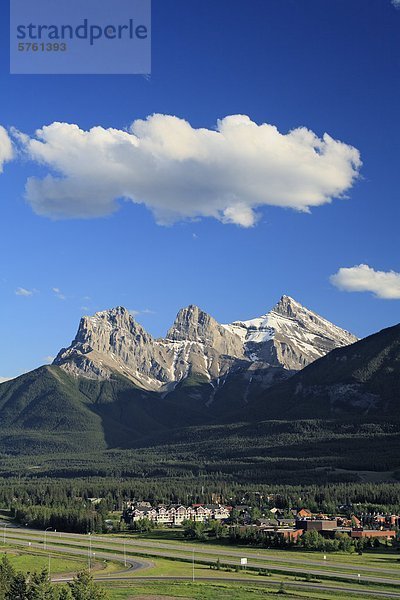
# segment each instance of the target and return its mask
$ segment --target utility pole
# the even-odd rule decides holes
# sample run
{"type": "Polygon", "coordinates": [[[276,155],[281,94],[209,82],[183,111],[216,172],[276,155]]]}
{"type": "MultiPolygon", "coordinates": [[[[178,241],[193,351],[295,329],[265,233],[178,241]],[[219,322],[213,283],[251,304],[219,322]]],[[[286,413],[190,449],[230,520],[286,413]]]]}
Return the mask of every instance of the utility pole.
{"type": "Polygon", "coordinates": [[[195,580],[195,551],[193,547],[192,554],[192,581],[194,584],[195,580]]]}

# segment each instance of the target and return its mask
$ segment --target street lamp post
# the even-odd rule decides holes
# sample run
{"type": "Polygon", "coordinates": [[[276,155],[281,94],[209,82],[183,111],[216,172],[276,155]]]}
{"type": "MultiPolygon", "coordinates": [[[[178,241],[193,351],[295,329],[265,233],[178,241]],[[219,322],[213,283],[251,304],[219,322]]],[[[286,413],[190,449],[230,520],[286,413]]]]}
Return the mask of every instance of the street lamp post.
{"type": "Polygon", "coordinates": [[[91,536],[91,532],[88,533],[89,539],[88,557],[88,563],[89,573],[91,570],[91,561],[92,547],[91,536]]]}
{"type": "Polygon", "coordinates": [[[194,584],[195,578],[195,551],[193,547],[192,554],[192,581],[194,584]]]}
{"type": "Polygon", "coordinates": [[[2,525],[4,529],[3,534],[3,544],[6,545],[6,530],[7,524],[4,524],[2,525]]]}
{"type": "Polygon", "coordinates": [[[125,568],[127,566],[126,549],[126,541],[124,538],[123,542],[124,546],[124,564],[125,568]]]}
{"type": "Polygon", "coordinates": [[[46,550],[46,541],[47,531],[51,530],[53,528],[51,527],[47,527],[49,528],[45,529],[44,534],[44,550],[46,550]]]}

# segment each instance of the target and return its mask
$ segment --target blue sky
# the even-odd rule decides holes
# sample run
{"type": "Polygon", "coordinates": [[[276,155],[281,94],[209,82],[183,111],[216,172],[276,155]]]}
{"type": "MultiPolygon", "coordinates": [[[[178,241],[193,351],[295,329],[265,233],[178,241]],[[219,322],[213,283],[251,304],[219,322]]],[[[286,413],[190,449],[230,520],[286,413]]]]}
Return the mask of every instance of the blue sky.
{"type": "MultiPolygon", "coordinates": [[[[81,315],[121,304],[141,313],[136,317],[154,336],[164,335],[179,308],[194,302],[222,322],[255,317],[267,311],[285,293],[361,337],[399,321],[398,273],[400,269],[398,187],[400,78],[400,12],[387,0],[153,0],[152,76],[9,76],[7,16],[3,2],[0,23],[0,124],[35,137],[35,131],[56,121],[73,124],[86,131],[96,126],[124,131],[131,123],[155,113],[183,118],[193,128],[216,129],[218,120],[230,115],[247,115],[255,124],[274,124],[282,135],[304,126],[321,139],[324,133],[358,150],[362,163],[358,177],[348,185],[342,197],[303,212],[267,203],[254,209],[255,223],[224,217],[173,218],[170,225],[160,225],[147,205],[118,200],[119,210],[98,218],[56,220],[49,214],[37,215],[24,195],[27,177],[41,178],[55,171],[26,155],[5,163],[0,178],[0,295],[1,377],[11,377],[42,364],[73,338],[81,315]],[[340,270],[362,264],[370,266],[371,271],[342,272],[336,287],[329,278],[340,270]],[[343,288],[371,290],[346,292],[343,288]]],[[[188,202],[200,202],[202,191],[192,184],[188,202]]],[[[176,192],[159,186],[160,203],[176,192]]]]}

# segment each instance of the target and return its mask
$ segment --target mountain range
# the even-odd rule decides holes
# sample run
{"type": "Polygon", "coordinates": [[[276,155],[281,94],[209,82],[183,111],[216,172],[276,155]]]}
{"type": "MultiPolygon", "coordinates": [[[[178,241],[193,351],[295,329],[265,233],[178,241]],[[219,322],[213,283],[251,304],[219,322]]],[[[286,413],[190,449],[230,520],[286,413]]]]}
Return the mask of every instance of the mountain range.
{"type": "Polygon", "coordinates": [[[53,364],[59,366],[68,374],[99,380],[109,379],[118,375],[126,378],[143,390],[156,391],[166,396],[187,380],[193,378],[208,384],[210,398],[223,387],[231,376],[239,372],[248,385],[255,379],[262,386],[268,386],[277,379],[285,378],[335,348],[354,343],[357,338],[307,309],[288,296],[284,296],[270,312],[258,318],[247,321],[237,321],[228,325],[219,324],[215,319],[196,306],[192,305],[180,310],[165,338],[155,339],[138,324],[126,308],[119,307],[82,318],[75,338],[69,347],[60,351],[53,364]]]}
{"type": "Polygon", "coordinates": [[[173,437],[175,432],[197,427],[206,435],[207,428],[243,422],[264,424],[273,420],[296,423],[300,419],[339,420],[396,418],[399,404],[400,374],[400,325],[392,327],[362,340],[331,323],[287,296],[283,296],[270,312],[254,319],[222,324],[193,304],[179,311],[165,338],[157,339],[150,335],[125,308],[119,307],[81,318],[76,336],[69,347],[61,349],[52,365],[42,367],[0,385],[0,451],[9,454],[52,452],[89,452],[114,448],[132,448],[141,440],[151,440],[161,436],[173,437]]]}

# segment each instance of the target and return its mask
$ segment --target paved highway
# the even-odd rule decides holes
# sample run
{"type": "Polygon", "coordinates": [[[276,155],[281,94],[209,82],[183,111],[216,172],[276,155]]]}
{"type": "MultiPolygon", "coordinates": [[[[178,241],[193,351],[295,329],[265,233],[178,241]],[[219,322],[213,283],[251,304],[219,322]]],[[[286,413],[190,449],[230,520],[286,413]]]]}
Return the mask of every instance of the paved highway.
{"type": "MultiPolygon", "coordinates": [[[[138,577],[135,571],[153,566],[152,562],[134,555],[138,552],[166,558],[190,558],[192,550],[191,545],[143,540],[131,540],[110,536],[91,536],[85,535],[58,533],[47,531],[46,536],[46,550],[89,557],[90,549],[93,558],[116,561],[127,566],[107,576],[96,573],[96,580],[119,581],[131,579],[134,574],[135,579],[176,580],[190,578],[172,577],[138,577]]],[[[303,559],[282,558],[274,552],[274,556],[268,557],[261,553],[245,551],[249,567],[270,568],[277,572],[297,574],[309,574],[315,577],[338,577],[351,583],[358,583],[359,579],[357,573],[345,572],[349,570],[362,572],[362,583],[375,583],[400,586],[397,569],[374,569],[339,563],[331,564],[339,570],[330,570],[329,565],[321,561],[307,561],[306,565],[303,559]],[[393,574],[393,578],[379,576],[378,573],[393,574]],[[310,565],[325,567],[321,571],[311,567],[310,565]],[[284,563],[284,567],[270,562],[272,561],[284,563]]],[[[44,532],[24,528],[6,527],[6,539],[13,543],[44,549],[44,532]]],[[[225,563],[233,566],[237,565],[240,554],[230,551],[211,549],[195,545],[196,555],[203,555],[199,559],[205,562],[215,563],[216,555],[225,563]]],[[[360,590],[341,586],[340,591],[351,591],[364,596],[373,594],[379,596],[391,598],[400,598],[400,593],[381,590],[368,590],[363,586],[360,590]]],[[[219,577],[195,577],[200,581],[241,581],[252,584],[273,586],[269,580],[264,582],[217,576],[219,577]]],[[[327,583],[309,582],[290,582],[288,586],[302,588],[315,588],[323,590],[333,590],[327,583]]]]}
{"type": "MultiPolygon", "coordinates": [[[[225,557],[236,558],[236,565],[243,553],[249,559],[270,563],[283,563],[289,566],[298,566],[303,572],[309,565],[326,569],[330,564],[328,554],[328,560],[314,560],[308,557],[305,564],[304,557],[300,558],[283,556],[277,551],[268,551],[258,552],[247,549],[236,551],[230,550],[229,547],[216,549],[211,546],[197,543],[193,546],[189,543],[166,542],[146,540],[134,540],[125,538],[125,547],[134,551],[140,548],[142,554],[145,549],[151,555],[155,550],[159,556],[159,551],[191,553],[194,546],[196,554],[204,554],[221,558],[225,557]]],[[[335,561],[331,561],[331,566],[339,570],[363,572],[370,574],[375,574],[385,573],[400,576],[398,566],[394,565],[390,568],[358,565],[335,561]]],[[[91,537],[93,545],[111,547],[116,550],[120,550],[124,542],[122,537],[104,536],[95,534],[91,537]]],[[[12,532],[23,539],[28,535],[43,539],[44,533],[37,530],[22,528],[7,528],[7,536],[12,532]]],[[[62,533],[63,541],[68,540],[82,544],[88,544],[88,535],[62,533]]],[[[46,533],[48,539],[59,540],[60,533],[50,531],[46,533]]],[[[257,562],[257,566],[275,568],[272,564],[261,565],[257,562]]],[[[286,570],[286,565],[281,568],[286,570]]]]}

